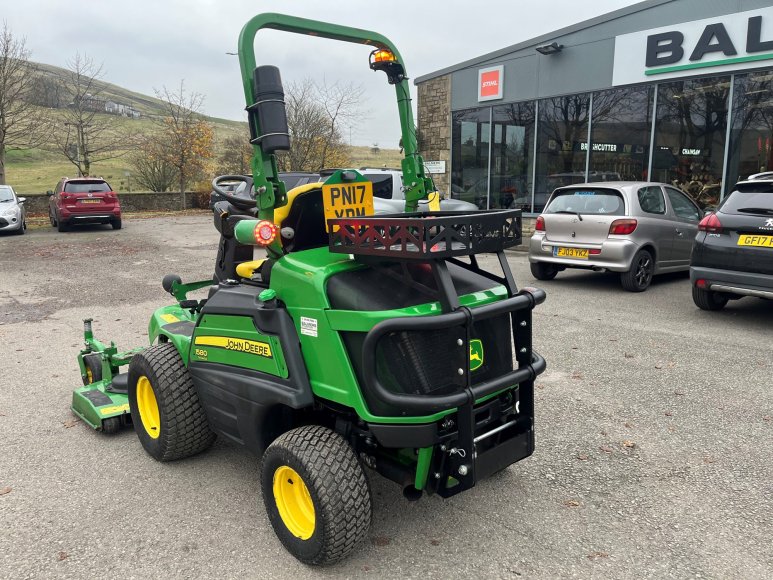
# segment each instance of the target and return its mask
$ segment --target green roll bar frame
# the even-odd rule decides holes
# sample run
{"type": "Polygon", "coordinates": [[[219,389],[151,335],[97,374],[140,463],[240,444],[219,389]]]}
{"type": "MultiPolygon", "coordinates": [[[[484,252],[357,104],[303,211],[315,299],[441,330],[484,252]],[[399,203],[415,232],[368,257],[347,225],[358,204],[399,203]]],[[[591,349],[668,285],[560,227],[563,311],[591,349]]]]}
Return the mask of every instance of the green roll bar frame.
{"type": "MultiPolygon", "coordinates": [[[[398,50],[390,40],[376,32],[275,13],[263,13],[254,17],[243,27],[239,39],[238,53],[247,108],[254,104],[253,73],[256,66],[256,58],[254,46],[255,36],[259,30],[266,28],[371,46],[390,50],[406,71],[405,64],[398,50]]],[[[419,154],[414,122],[410,101],[409,85],[406,76],[395,85],[404,153],[404,157],[401,163],[405,188],[405,212],[415,212],[418,208],[418,201],[425,198],[433,189],[433,182],[425,173],[423,160],[419,154]]],[[[283,206],[287,201],[284,184],[279,180],[275,155],[264,156],[259,144],[253,144],[253,153],[251,164],[258,206],[258,218],[273,221],[274,208],[283,206]]],[[[277,248],[271,248],[281,255],[281,249],[276,241],[277,248]]]]}

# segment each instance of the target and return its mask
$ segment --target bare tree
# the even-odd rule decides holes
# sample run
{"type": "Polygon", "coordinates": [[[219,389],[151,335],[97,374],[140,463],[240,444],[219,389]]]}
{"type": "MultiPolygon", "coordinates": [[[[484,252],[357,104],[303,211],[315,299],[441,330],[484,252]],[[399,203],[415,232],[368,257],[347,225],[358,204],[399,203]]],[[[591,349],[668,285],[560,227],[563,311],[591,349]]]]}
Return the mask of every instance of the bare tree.
{"type": "Polygon", "coordinates": [[[192,180],[203,175],[207,169],[207,164],[213,154],[213,138],[214,132],[211,124],[204,120],[200,112],[204,99],[203,95],[194,92],[187,94],[182,80],[178,92],[171,92],[165,87],[161,90],[156,90],[156,97],[163,101],[164,109],[163,114],[155,120],[158,130],[156,137],[165,158],[176,170],[179,188],[185,206],[185,187],[192,180]]]}
{"type": "Polygon", "coordinates": [[[243,136],[234,135],[225,139],[223,143],[223,151],[218,161],[218,171],[223,174],[236,174],[243,175],[250,172],[250,160],[253,152],[253,148],[249,141],[249,134],[245,131],[243,136]]]}
{"type": "Polygon", "coordinates": [[[178,173],[176,167],[168,160],[163,147],[155,136],[151,135],[141,139],[135,151],[130,157],[130,161],[133,168],[135,180],[142,187],[154,192],[168,192],[178,180],[178,173]]]}
{"type": "Polygon", "coordinates": [[[363,92],[361,88],[350,85],[318,85],[309,78],[300,82],[287,84],[285,95],[289,130],[291,138],[292,147],[290,151],[279,156],[278,162],[281,169],[287,171],[318,171],[325,167],[339,167],[349,164],[349,149],[343,137],[344,130],[352,127],[360,116],[359,103],[363,92]]]}
{"type": "Polygon", "coordinates": [[[0,184],[6,184],[5,164],[7,151],[11,149],[21,149],[33,147],[40,144],[45,133],[44,128],[45,123],[41,118],[39,110],[31,104],[31,96],[33,92],[35,76],[35,65],[29,61],[31,52],[26,47],[26,39],[14,37],[8,26],[5,22],[0,33],[0,184]]]}
{"type": "Polygon", "coordinates": [[[68,102],[62,113],[63,128],[55,132],[57,149],[78,169],[79,175],[88,176],[93,163],[122,156],[131,146],[128,137],[120,132],[116,117],[106,114],[104,92],[105,84],[100,81],[104,74],[102,65],[97,65],[90,57],[76,53],[75,57],[68,63],[68,73],[63,82],[68,102]]]}

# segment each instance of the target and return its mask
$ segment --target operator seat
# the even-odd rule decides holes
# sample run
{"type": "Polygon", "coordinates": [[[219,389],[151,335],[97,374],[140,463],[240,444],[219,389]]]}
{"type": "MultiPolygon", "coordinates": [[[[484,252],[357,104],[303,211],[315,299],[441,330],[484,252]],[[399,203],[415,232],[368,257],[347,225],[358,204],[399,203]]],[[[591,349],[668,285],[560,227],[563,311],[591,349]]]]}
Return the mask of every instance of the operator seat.
{"type": "MultiPolygon", "coordinates": [[[[287,192],[287,204],[274,210],[274,222],[280,232],[282,248],[287,253],[319,247],[328,246],[328,235],[325,228],[324,211],[322,197],[322,182],[315,182],[294,188],[287,192]]],[[[251,278],[256,270],[260,269],[266,259],[244,262],[238,265],[236,272],[242,278],[251,278]]]]}

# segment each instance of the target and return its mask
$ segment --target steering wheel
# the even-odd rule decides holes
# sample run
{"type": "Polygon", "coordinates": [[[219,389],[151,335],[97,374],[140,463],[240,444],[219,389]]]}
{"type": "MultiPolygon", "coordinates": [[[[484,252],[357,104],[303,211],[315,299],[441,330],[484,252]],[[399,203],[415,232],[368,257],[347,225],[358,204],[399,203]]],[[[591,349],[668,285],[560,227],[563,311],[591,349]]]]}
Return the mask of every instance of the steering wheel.
{"type": "Polygon", "coordinates": [[[248,210],[256,207],[257,203],[253,189],[253,181],[252,177],[243,175],[222,175],[213,179],[212,184],[213,191],[239,209],[248,210]],[[232,192],[224,190],[220,184],[224,182],[233,182],[236,181],[246,184],[244,188],[237,188],[238,192],[232,192]]]}

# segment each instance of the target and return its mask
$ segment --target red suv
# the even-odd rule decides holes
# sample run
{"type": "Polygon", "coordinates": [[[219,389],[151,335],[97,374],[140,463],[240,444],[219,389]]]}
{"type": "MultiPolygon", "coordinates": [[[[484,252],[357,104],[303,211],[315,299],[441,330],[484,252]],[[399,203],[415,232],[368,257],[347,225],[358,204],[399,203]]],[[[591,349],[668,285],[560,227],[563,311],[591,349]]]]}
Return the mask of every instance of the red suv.
{"type": "Polygon", "coordinates": [[[60,180],[53,192],[49,190],[47,194],[49,198],[49,217],[52,226],[57,226],[60,232],[68,231],[69,226],[83,224],[111,224],[114,230],[121,229],[121,209],[117,195],[106,181],[100,178],[81,177],[79,178],[64,178],[60,180]]]}

